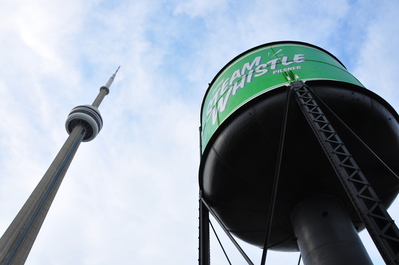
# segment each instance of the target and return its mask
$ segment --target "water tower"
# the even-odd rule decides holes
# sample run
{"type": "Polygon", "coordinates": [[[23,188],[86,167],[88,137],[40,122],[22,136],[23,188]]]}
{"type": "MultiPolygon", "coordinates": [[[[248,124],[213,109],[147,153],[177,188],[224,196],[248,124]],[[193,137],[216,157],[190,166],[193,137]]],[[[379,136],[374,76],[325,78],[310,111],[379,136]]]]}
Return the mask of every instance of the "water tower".
{"type": "Polygon", "coordinates": [[[208,211],[212,213],[225,231],[253,245],[264,249],[261,264],[265,262],[267,248],[282,251],[300,251],[306,265],[372,264],[370,259],[357,233],[366,227],[387,265],[399,263],[399,231],[386,210],[398,194],[399,184],[399,117],[395,110],[383,99],[363,86],[336,57],[321,48],[305,43],[288,41],[264,44],[242,53],[227,64],[211,82],[203,100],[201,111],[201,162],[199,172],[200,202],[200,265],[209,264],[208,211]]]}

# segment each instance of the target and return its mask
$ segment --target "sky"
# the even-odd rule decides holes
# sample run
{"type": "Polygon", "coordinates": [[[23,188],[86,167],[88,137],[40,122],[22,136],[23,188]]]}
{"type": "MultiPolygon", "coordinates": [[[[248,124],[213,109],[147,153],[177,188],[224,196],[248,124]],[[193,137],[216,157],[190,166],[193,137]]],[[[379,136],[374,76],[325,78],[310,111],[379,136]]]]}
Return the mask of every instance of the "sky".
{"type": "MultiPolygon", "coordinates": [[[[95,140],[81,145],[53,203],[26,264],[32,265],[95,264],[198,264],[198,168],[200,160],[199,140],[200,108],[208,84],[223,66],[237,55],[255,46],[274,41],[293,40],[314,44],[332,53],[368,88],[387,100],[395,109],[399,110],[399,91],[396,84],[399,55],[399,2],[395,0],[366,1],[344,0],[313,1],[309,0],[266,1],[262,0],[235,1],[223,0],[154,0],[138,1],[78,0],[60,1],[50,0],[10,1],[0,0],[0,138],[0,231],[5,231],[52,161],[67,137],[64,122],[71,109],[78,105],[92,103],[100,88],[120,65],[119,73],[100,107],[105,126],[95,140]]],[[[300,253],[269,252],[267,264],[297,264],[300,253]]],[[[229,264],[212,236],[211,251],[212,264],[229,264]]],[[[361,236],[375,264],[384,264],[365,231],[361,236]]],[[[226,239],[226,248],[233,264],[247,264],[226,239]]],[[[255,264],[260,264],[262,251],[258,248],[242,244],[255,264]]],[[[388,209],[393,219],[399,220],[399,201],[388,209]]]]}

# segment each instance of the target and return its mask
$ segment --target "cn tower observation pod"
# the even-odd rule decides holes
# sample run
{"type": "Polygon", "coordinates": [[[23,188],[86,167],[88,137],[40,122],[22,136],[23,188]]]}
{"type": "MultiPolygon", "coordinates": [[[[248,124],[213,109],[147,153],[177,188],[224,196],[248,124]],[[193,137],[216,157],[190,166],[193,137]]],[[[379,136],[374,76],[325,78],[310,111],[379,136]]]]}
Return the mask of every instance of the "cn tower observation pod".
{"type": "MultiPolygon", "coordinates": [[[[286,41],[265,44],[244,52],[229,62],[211,82],[203,100],[201,110],[201,161],[199,171],[199,186],[202,197],[231,233],[250,244],[263,248],[277,161],[287,99],[287,90],[291,83],[301,81],[313,93],[321,108],[348,149],[384,206],[388,208],[398,194],[399,182],[393,173],[399,174],[399,117],[395,110],[382,98],[364,87],[335,56],[320,48],[303,42],[286,41]],[[384,166],[381,160],[389,167],[384,166]]],[[[339,202],[355,231],[363,230],[365,226],[311,127],[294,98],[287,108],[285,136],[273,216],[267,248],[282,251],[298,251],[298,233],[294,228],[300,208],[314,197],[317,205],[327,197],[339,202]]]]}

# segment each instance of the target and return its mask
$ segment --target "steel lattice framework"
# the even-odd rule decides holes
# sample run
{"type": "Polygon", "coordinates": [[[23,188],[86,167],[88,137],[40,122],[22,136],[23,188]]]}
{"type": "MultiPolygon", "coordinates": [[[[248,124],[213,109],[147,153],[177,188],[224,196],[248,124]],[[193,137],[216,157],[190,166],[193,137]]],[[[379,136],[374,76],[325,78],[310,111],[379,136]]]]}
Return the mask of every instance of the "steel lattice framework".
{"type": "Polygon", "coordinates": [[[358,214],[365,226],[384,260],[388,264],[399,264],[399,230],[361,170],[351,155],[312,95],[306,84],[301,81],[296,81],[289,84],[293,90],[299,105],[302,111],[340,180],[358,214]]]}

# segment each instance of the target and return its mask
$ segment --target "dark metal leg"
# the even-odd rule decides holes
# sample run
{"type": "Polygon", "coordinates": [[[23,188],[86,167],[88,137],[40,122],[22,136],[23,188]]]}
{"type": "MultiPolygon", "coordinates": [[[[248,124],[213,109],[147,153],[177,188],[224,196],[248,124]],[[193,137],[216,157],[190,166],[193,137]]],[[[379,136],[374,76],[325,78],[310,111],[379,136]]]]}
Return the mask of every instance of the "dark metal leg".
{"type": "Polygon", "coordinates": [[[207,208],[204,204],[200,198],[199,203],[199,265],[210,265],[210,250],[209,229],[209,212],[207,208]]]}

